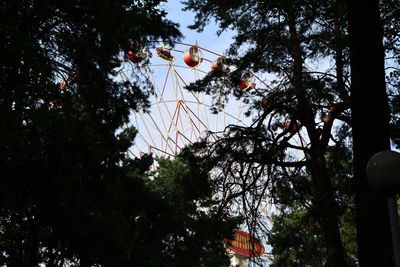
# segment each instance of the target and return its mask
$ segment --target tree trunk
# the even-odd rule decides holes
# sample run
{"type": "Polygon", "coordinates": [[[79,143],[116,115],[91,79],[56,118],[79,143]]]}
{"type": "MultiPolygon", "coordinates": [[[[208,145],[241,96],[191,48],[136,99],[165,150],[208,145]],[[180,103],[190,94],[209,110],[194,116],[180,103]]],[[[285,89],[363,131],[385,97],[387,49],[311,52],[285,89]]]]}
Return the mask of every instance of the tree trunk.
{"type": "MultiPolygon", "coordinates": [[[[350,102],[350,98],[349,95],[346,90],[344,80],[344,71],[343,52],[344,48],[343,43],[343,36],[341,26],[339,19],[339,15],[338,12],[340,11],[336,11],[334,17],[334,33],[335,37],[334,41],[335,41],[334,45],[335,57],[336,72],[337,84],[337,91],[339,95],[343,102],[350,102]]],[[[338,4],[336,1],[336,6],[338,6],[338,4]]],[[[338,7],[336,8],[339,9],[338,7]]]]}
{"type": "Polygon", "coordinates": [[[296,29],[296,16],[293,9],[289,9],[287,15],[287,19],[291,41],[291,52],[293,60],[293,76],[292,80],[296,97],[298,101],[298,114],[300,122],[306,127],[311,143],[311,166],[310,170],[315,188],[314,202],[315,206],[314,215],[316,219],[321,225],[328,254],[328,266],[335,267],[343,267],[347,266],[345,258],[339,230],[338,221],[339,216],[337,206],[333,194],[331,181],[327,174],[326,165],[324,154],[325,149],[321,149],[321,142],[318,134],[316,130],[315,119],[315,115],[307,99],[303,85],[303,61],[301,48],[296,29]]]}
{"type": "Polygon", "coordinates": [[[382,27],[380,21],[379,0],[347,0],[350,40],[351,64],[351,87],[354,171],[357,224],[358,257],[360,266],[394,266],[388,210],[384,196],[371,188],[366,179],[366,165],[371,156],[382,150],[390,149],[389,130],[389,109],[385,86],[384,53],[382,42],[382,27]]]}
{"type": "Polygon", "coordinates": [[[313,203],[314,207],[313,210],[313,214],[321,226],[323,233],[328,256],[328,266],[332,267],[347,266],[343,247],[340,235],[338,218],[339,220],[339,210],[333,194],[331,178],[327,174],[325,157],[323,152],[312,149],[311,156],[311,173],[315,188],[313,203]]]}

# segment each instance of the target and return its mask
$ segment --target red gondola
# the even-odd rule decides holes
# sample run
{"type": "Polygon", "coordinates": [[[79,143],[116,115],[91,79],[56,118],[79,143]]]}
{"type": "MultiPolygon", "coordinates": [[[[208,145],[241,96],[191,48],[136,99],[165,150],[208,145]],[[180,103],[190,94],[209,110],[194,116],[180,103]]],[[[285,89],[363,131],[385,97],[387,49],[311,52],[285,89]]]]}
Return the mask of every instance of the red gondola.
{"type": "Polygon", "coordinates": [[[195,67],[200,64],[203,60],[202,54],[197,45],[190,47],[183,55],[183,59],[186,64],[191,67],[195,67]]]}
{"type": "Polygon", "coordinates": [[[171,54],[170,50],[166,48],[165,49],[165,45],[160,46],[162,47],[157,47],[156,50],[157,57],[158,56],[166,60],[170,61],[174,60],[174,58],[171,54]]]}
{"type": "Polygon", "coordinates": [[[256,87],[256,83],[253,80],[253,75],[251,73],[247,73],[242,77],[241,81],[238,85],[237,87],[241,90],[245,90],[254,89],[256,87]]]}
{"type": "Polygon", "coordinates": [[[238,84],[238,88],[242,90],[246,90],[255,88],[256,84],[257,83],[251,82],[250,83],[247,79],[243,79],[239,85],[238,84]]]}
{"type": "Polygon", "coordinates": [[[220,57],[212,63],[211,68],[212,71],[215,72],[229,72],[229,68],[227,66],[225,61],[225,57],[223,56],[220,57]]]}
{"type": "Polygon", "coordinates": [[[140,52],[128,51],[127,56],[130,61],[134,63],[138,63],[145,59],[148,56],[147,53],[140,52]]]}

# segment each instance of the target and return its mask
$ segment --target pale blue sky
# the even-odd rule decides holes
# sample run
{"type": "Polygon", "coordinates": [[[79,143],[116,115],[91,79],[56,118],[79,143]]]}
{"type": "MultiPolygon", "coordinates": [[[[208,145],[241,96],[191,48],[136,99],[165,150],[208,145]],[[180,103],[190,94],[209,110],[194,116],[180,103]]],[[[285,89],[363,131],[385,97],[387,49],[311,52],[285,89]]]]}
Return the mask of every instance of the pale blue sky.
{"type": "Polygon", "coordinates": [[[168,12],[167,18],[175,22],[180,24],[180,29],[184,36],[183,42],[194,44],[198,42],[199,46],[203,47],[222,54],[224,50],[226,50],[232,41],[233,31],[227,31],[223,33],[218,37],[216,34],[217,29],[218,29],[215,23],[210,23],[210,25],[206,26],[203,32],[199,33],[193,30],[186,28],[193,23],[194,19],[194,13],[187,11],[182,11],[183,6],[179,0],[170,0],[163,6],[168,12]]]}
{"type": "MultiPolygon", "coordinates": [[[[149,76],[155,88],[156,96],[151,96],[150,100],[152,105],[150,115],[138,113],[130,120],[139,131],[139,136],[135,139],[136,147],[132,149],[133,154],[138,155],[142,152],[147,153],[150,146],[151,152],[161,155],[175,154],[173,142],[178,143],[180,148],[189,143],[185,138],[195,142],[206,129],[213,131],[221,131],[229,124],[242,124],[244,108],[242,104],[237,101],[231,100],[224,111],[217,115],[211,114],[210,107],[215,100],[204,94],[198,94],[194,95],[184,90],[184,86],[202,77],[211,70],[211,61],[217,60],[218,56],[202,50],[204,61],[194,69],[188,67],[183,61],[181,52],[186,50],[190,47],[176,44],[171,53],[175,58],[172,63],[156,56],[153,48],[149,49],[153,53],[148,66],[149,71],[144,74],[149,76]],[[185,103],[185,108],[180,109],[182,99],[185,103]],[[157,149],[168,152],[164,153],[157,149]]],[[[218,29],[214,22],[208,25],[201,34],[186,27],[193,23],[194,14],[187,11],[182,11],[183,6],[179,0],[171,0],[160,7],[168,12],[168,19],[180,25],[180,29],[184,37],[181,41],[193,45],[197,42],[199,46],[222,55],[232,42],[233,32],[229,31],[223,33],[218,37],[216,33],[218,29]]]]}

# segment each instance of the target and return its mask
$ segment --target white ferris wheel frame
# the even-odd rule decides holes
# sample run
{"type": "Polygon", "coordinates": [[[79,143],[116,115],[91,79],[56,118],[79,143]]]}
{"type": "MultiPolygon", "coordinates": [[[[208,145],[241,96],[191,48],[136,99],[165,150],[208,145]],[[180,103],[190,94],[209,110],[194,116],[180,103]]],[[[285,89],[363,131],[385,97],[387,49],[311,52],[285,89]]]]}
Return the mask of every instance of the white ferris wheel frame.
{"type": "MultiPolygon", "coordinates": [[[[156,156],[165,157],[174,157],[185,146],[201,140],[205,133],[209,134],[215,141],[218,138],[216,132],[222,132],[228,124],[245,125],[244,117],[244,103],[241,101],[235,101],[236,112],[221,109],[217,114],[212,114],[210,110],[212,109],[211,97],[207,96],[203,93],[196,93],[187,91],[184,87],[190,83],[199,80],[203,76],[207,74],[210,68],[207,62],[211,63],[214,61],[204,57],[202,63],[195,67],[190,67],[183,64],[179,64],[180,58],[170,61],[159,59],[157,63],[152,62],[155,57],[153,57],[148,64],[139,65],[138,67],[143,69],[153,86],[155,92],[150,97],[151,104],[150,113],[139,112],[131,117],[131,123],[138,131],[134,146],[129,149],[129,153],[136,157],[140,157],[141,155],[151,153],[156,156]],[[160,76],[165,76],[160,81],[160,76]],[[155,78],[155,74],[159,76],[155,78]]],[[[213,55],[215,60],[222,56],[210,50],[199,47],[199,50],[205,54],[213,55]]],[[[127,80],[128,76],[125,72],[125,66],[118,72],[123,80],[127,80]]],[[[186,52],[172,47],[170,50],[173,55],[186,52]]],[[[183,43],[175,43],[188,47],[199,46],[183,43]]],[[[153,49],[156,47],[151,47],[147,49],[153,49]]]]}

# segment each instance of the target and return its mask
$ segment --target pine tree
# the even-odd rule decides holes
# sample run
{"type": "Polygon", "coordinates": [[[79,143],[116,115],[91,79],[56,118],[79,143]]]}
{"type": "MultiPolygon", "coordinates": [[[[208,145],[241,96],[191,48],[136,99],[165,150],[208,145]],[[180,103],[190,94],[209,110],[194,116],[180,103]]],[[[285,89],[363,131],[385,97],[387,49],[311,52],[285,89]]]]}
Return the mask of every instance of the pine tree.
{"type": "Polygon", "coordinates": [[[135,74],[126,81],[120,81],[113,76],[113,68],[130,63],[124,55],[130,50],[138,49],[149,40],[180,38],[177,25],[165,19],[166,12],[158,5],[163,1],[74,1],[5,1],[1,3],[0,52],[1,67],[0,95],[0,265],[15,266],[36,266],[41,263],[47,266],[131,266],[139,262],[143,266],[167,266],[169,262],[191,258],[206,266],[206,254],[215,248],[215,253],[208,254],[224,261],[223,237],[230,236],[234,223],[229,224],[228,219],[197,213],[194,203],[206,198],[206,193],[197,193],[192,187],[190,192],[183,192],[179,186],[162,190],[153,190],[148,182],[152,160],[150,156],[139,159],[126,158],[126,151],[132,145],[137,130],[128,128],[121,131],[121,127],[128,121],[130,112],[148,107],[147,97],[152,89],[134,64],[135,74]],[[206,237],[202,222],[207,226],[216,222],[220,223],[213,228],[215,235],[206,237]],[[175,199],[163,200],[163,194],[189,198],[182,204],[175,199]],[[195,237],[179,234],[190,229],[195,237]],[[179,241],[175,247],[167,237],[172,237],[179,241]],[[195,248],[200,252],[197,257],[189,250],[195,248]],[[187,220],[181,221],[173,216],[187,216],[187,220]],[[185,230],[186,221],[194,225],[185,230]],[[154,259],[158,264],[149,264],[154,259]]]}
{"type": "Polygon", "coordinates": [[[349,30],[351,55],[351,85],[353,148],[354,160],[355,199],[357,215],[357,233],[359,260],[361,266],[379,265],[384,266],[394,266],[392,245],[387,202],[384,195],[371,187],[366,178],[366,166],[370,158],[377,152],[390,149],[389,117],[390,113],[385,81],[385,53],[383,45],[383,31],[379,6],[379,1],[362,2],[358,1],[348,1],[349,30]],[[365,103],[373,103],[367,109],[365,103]],[[365,118],[369,118],[366,124],[365,118]]]}
{"type": "MultiPolygon", "coordinates": [[[[336,180],[327,163],[327,154],[333,145],[351,146],[350,137],[352,123],[350,89],[350,53],[347,8],[345,1],[207,1],[187,0],[185,8],[196,13],[193,29],[202,30],[212,19],[216,21],[222,31],[229,29],[236,30],[235,40],[228,51],[226,63],[235,67],[229,72],[211,73],[202,81],[187,87],[192,90],[202,90],[212,95],[236,96],[249,105],[248,114],[254,119],[250,127],[230,126],[218,142],[204,142],[194,147],[193,151],[206,164],[214,164],[223,170],[218,178],[225,193],[226,202],[239,201],[248,217],[257,217],[258,204],[270,194],[275,195],[278,184],[286,180],[292,181],[289,194],[299,189],[299,195],[310,199],[310,214],[320,227],[327,256],[327,266],[346,266],[353,253],[344,251],[339,225],[343,212],[340,207],[341,188],[352,189],[353,181],[347,174],[336,180]],[[245,90],[237,89],[245,74],[250,72],[269,80],[265,83],[255,79],[256,85],[245,90]],[[309,186],[296,188],[296,177],[310,177],[309,186]],[[219,89],[221,84],[225,85],[224,90],[219,89]]],[[[386,7],[399,7],[393,2],[385,4],[386,10],[381,16],[391,23],[387,28],[388,49],[395,50],[399,43],[396,37],[398,27],[393,15],[398,13],[386,7]]],[[[358,124],[363,124],[365,119],[357,118],[358,124]]],[[[380,64],[380,74],[384,71],[380,64]]],[[[369,257],[375,257],[371,251],[369,257]]],[[[274,203],[279,207],[279,201],[274,203]]]]}

